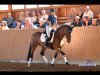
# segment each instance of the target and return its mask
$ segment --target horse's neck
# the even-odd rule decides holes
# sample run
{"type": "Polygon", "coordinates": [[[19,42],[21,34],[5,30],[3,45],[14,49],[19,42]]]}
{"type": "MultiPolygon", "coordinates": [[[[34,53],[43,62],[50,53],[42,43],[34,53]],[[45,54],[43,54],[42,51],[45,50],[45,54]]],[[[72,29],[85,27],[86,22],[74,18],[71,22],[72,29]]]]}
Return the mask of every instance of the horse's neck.
{"type": "MultiPolygon", "coordinates": [[[[64,37],[66,33],[67,32],[62,32],[64,33],[57,31],[60,33],[56,34],[55,33],[55,37],[59,38],[59,41],[61,41],[64,37]],[[57,35],[59,36],[56,36],[57,35]]],[[[66,31],[66,29],[65,29],[62,31],[66,31]]]]}

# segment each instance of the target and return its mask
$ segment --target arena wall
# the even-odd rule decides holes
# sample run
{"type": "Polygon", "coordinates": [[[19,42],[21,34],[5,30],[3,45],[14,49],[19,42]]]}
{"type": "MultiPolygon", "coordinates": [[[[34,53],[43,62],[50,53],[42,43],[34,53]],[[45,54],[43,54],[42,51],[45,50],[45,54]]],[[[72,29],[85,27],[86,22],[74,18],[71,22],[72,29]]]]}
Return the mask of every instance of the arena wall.
{"type": "MultiPolygon", "coordinates": [[[[68,60],[71,61],[82,61],[87,60],[100,61],[100,26],[95,27],[91,26],[87,27],[75,27],[73,30],[71,39],[71,43],[67,43],[65,38],[65,43],[63,47],[62,46],[62,51],[64,51],[66,55],[68,60]]],[[[43,29],[24,29],[22,30],[12,30],[4,31],[0,31],[0,60],[26,60],[29,48],[30,38],[31,40],[31,35],[38,31],[43,31],[43,29]]],[[[41,48],[42,47],[38,46],[35,51],[34,56],[34,60],[39,61],[39,62],[44,61],[40,54],[41,48]]],[[[54,55],[54,52],[56,51],[50,50],[47,49],[45,53],[45,55],[48,59],[49,60],[51,61],[54,55]]],[[[64,61],[62,56],[61,55],[60,53],[57,58],[58,61],[64,61]]]]}

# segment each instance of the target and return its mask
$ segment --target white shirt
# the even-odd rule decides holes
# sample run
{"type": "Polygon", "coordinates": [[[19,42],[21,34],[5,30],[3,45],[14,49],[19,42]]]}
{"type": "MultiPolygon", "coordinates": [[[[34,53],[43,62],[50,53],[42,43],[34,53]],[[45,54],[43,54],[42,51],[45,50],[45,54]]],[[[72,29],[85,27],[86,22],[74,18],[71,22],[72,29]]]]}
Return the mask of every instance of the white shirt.
{"type": "Polygon", "coordinates": [[[3,28],[2,26],[2,30],[9,30],[8,26],[4,26],[3,28]]]}
{"type": "Polygon", "coordinates": [[[42,20],[45,24],[46,20],[47,22],[48,16],[46,13],[45,16],[42,16],[40,17],[44,20],[42,20]]]}
{"type": "Polygon", "coordinates": [[[30,19],[33,24],[34,22],[38,19],[34,17],[30,17],[32,18],[30,19]]]}
{"type": "Polygon", "coordinates": [[[92,11],[90,9],[87,13],[87,11],[84,12],[83,17],[84,19],[84,16],[88,16],[90,18],[94,18],[94,15],[92,11]]]}

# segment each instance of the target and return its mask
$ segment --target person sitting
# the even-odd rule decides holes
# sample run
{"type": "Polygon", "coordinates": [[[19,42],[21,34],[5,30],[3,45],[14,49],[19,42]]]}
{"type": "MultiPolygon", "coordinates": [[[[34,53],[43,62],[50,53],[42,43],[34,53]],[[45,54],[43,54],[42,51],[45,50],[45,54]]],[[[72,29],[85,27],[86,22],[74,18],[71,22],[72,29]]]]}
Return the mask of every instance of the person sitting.
{"type": "Polygon", "coordinates": [[[37,20],[36,12],[34,11],[32,11],[32,14],[31,21],[34,25],[34,22],[38,21],[37,20]]]}
{"type": "Polygon", "coordinates": [[[52,37],[52,35],[49,35],[53,32],[56,31],[57,26],[56,22],[57,20],[55,16],[55,10],[53,9],[51,9],[49,10],[50,14],[47,20],[47,24],[48,23],[46,27],[45,26],[46,36],[46,40],[45,44],[47,47],[52,37]]]}
{"type": "Polygon", "coordinates": [[[92,24],[90,25],[94,26],[98,26],[97,21],[97,19],[92,19],[92,24]]]}
{"type": "Polygon", "coordinates": [[[78,16],[79,16],[81,20],[82,18],[84,13],[82,9],[82,7],[80,7],[78,13],[77,17],[78,16]]]}
{"type": "Polygon", "coordinates": [[[7,24],[9,28],[13,28],[12,27],[14,20],[11,15],[11,13],[8,13],[7,24]]]}
{"type": "Polygon", "coordinates": [[[84,16],[82,24],[82,26],[90,26],[91,25],[91,21],[90,23],[88,16],[84,16]]]}
{"type": "Polygon", "coordinates": [[[25,14],[25,18],[30,18],[31,20],[31,15],[29,11],[26,11],[25,14]]]}
{"type": "Polygon", "coordinates": [[[21,29],[22,24],[23,25],[21,21],[21,20],[18,19],[16,22],[17,24],[15,28],[16,29],[21,29]]]}
{"type": "Polygon", "coordinates": [[[37,11],[32,11],[32,14],[31,21],[36,29],[37,28],[39,27],[39,23],[37,19],[36,12],[37,11]]]}
{"type": "Polygon", "coordinates": [[[33,23],[31,23],[30,18],[25,18],[25,25],[23,25],[22,24],[21,29],[26,29],[33,28],[33,23]]]}
{"type": "Polygon", "coordinates": [[[42,24],[41,28],[45,28],[47,22],[48,16],[49,15],[47,15],[45,10],[43,10],[41,11],[42,15],[43,16],[41,16],[43,24],[42,24]]]}
{"type": "Polygon", "coordinates": [[[37,24],[38,26],[38,27],[42,28],[43,22],[42,15],[41,11],[37,11],[37,21],[33,24],[37,24]]]}
{"type": "Polygon", "coordinates": [[[18,19],[21,20],[22,24],[25,24],[25,20],[24,13],[22,12],[20,12],[19,17],[18,19]]]}
{"type": "Polygon", "coordinates": [[[6,21],[2,21],[2,23],[0,27],[0,30],[9,30],[8,25],[7,27],[7,22],[6,21]]]}
{"type": "Polygon", "coordinates": [[[68,17],[72,20],[74,21],[75,20],[75,16],[77,16],[76,9],[75,8],[71,8],[71,13],[68,17]]]}
{"type": "Polygon", "coordinates": [[[77,16],[76,15],[75,20],[73,25],[76,27],[82,26],[82,21],[81,23],[80,18],[81,17],[77,16]]]}

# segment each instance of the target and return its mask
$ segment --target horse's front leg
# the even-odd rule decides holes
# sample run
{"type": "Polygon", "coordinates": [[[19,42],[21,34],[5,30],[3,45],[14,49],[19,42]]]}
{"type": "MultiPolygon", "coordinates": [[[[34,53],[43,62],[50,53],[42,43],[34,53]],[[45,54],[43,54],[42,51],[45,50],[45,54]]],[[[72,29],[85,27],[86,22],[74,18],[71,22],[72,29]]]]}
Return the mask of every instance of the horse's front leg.
{"type": "Polygon", "coordinates": [[[48,61],[44,54],[44,53],[46,49],[45,47],[42,47],[42,49],[40,53],[43,58],[48,65],[48,61]]]}
{"type": "Polygon", "coordinates": [[[60,50],[58,51],[62,54],[66,65],[69,65],[68,61],[64,52],[60,50]]]}
{"type": "Polygon", "coordinates": [[[57,51],[56,51],[53,58],[51,62],[51,65],[54,66],[54,62],[57,57],[58,53],[57,51]]]}

